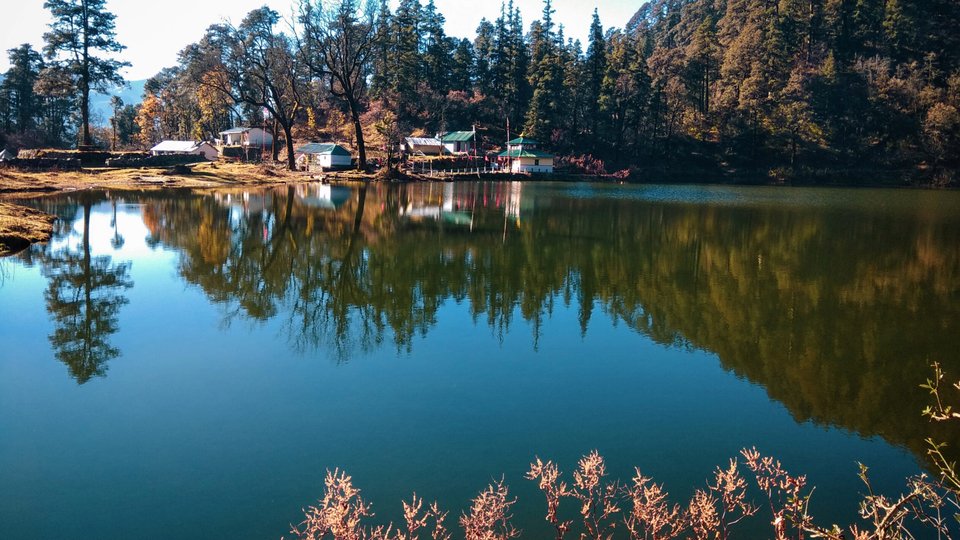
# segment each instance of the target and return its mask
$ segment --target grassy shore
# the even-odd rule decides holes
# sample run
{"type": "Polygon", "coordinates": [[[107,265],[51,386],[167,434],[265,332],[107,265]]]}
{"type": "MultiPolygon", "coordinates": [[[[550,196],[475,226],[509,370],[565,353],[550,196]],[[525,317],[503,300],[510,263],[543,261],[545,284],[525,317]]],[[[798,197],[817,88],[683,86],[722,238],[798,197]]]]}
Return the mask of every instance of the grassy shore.
{"type": "MultiPolygon", "coordinates": [[[[389,176],[352,171],[338,171],[320,175],[288,171],[279,166],[216,162],[170,167],[134,168],[86,168],[76,171],[50,171],[34,172],[0,168],[0,201],[7,200],[0,207],[0,256],[8,255],[35,242],[43,242],[49,239],[53,217],[15,204],[16,198],[84,189],[137,190],[171,188],[215,188],[281,185],[322,180],[337,183],[350,183],[377,180],[410,182],[451,180],[455,178],[409,174],[389,176]]],[[[618,178],[614,175],[597,176],[587,175],[553,174],[548,179],[552,181],[635,182],[652,181],[674,183],[825,185],[871,187],[946,187],[951,185],[951,179],[921,183],[905,181],[910,175],[840,174],[836,176],[810,174],[804,175],[794,171],[784,175],[745,171],[697,171],[693,169],[676,170],[649,168],[634,171],[630,178],[618,178]]],[[[456,180],[529,180],[527,176],[484,173],[476,175],[456,176],[456,180]]]]}
{"type": "Polygon", "coordinates": [[[0,168],[0,256],[6,256],[21,250],[32,243],[48,241],[52,233],[53,216],[16,204],[17,199],[44,193],[54,193],[87,189],[136,190],[169,188],[173,187],[202,188],[277,185],[299,182],[317,181],[318,177],[301,173],[287,171],[281,168],[263,165],[224,163],[201,163],[196,165],[162,168],[90,168],[77,171],[50,171],[34,172],[0,168]]]}
{"type": "Polygon", "coordinates": [[[31,243],[48,241],[52,233],[54,217],[39,211],[14,204],[0,202],[0,257],[10,255],[28,247],[31,243]]]}

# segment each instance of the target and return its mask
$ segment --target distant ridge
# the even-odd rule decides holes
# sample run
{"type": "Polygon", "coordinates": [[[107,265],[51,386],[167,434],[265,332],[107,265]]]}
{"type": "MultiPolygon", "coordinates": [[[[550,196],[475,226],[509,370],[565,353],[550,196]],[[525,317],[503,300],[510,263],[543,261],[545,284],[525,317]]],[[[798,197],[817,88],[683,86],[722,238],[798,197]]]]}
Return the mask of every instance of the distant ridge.
{"type": "MultiPolygon", "coordinates": [[[[112,115],[110,103],[112,96],[119,95],[123,101],[125,105],[139,105],[142,101],[143,90],[146,80],[139,80],[135,81],[128,81],[126,86],[115,88],[105,93],[91,93],[90,102],[91,123],[94,125],[104,126],[109,125],[109,121],[112,115]]],[[[0,73],[0,84],[5,80],[5,73],[0,73]]]]}
{"type": "Polygon", "coordinates": [[[108,125],[112,114],[110,103],[111,98],[117,94],[123,101],[124,105],[136,105],[142,102],[143,91],[146,80],[137,80],[135,81],[128,81],[126,86],[115,88],[105,93],[92,93],[90,97],[90,105],[91,123],[102,126],[108,125]]]}

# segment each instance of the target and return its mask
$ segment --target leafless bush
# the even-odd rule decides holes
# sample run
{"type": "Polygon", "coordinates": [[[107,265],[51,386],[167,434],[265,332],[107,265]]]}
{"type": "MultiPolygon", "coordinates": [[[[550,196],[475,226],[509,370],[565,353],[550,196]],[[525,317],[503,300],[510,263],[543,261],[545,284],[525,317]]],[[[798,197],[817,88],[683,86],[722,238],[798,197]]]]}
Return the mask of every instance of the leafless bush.
{"type": "MultiPolygon", "coordinates": [[[[705,488],[698,489],[686,506],[671,502],[665,488],[637,470],[628,484],[607,480],[606,462],[597,450],[579,460],[571,485],[561,479],[562,473],[555,463],[536,458],[525,477],[537,483],[546,500],[545,520],[553,527],[555,539],[562,540],[575,529],[582,540],[611,540],[617,531],[633,540],[665,540],[677,538],[725,540],[732,536],[731,529],[745,519],[757,515],[760,508],[748,499],[748,490],[757,489],[765,499],[773,537],[778,540],[800,540],[807,538],[870,540],[910,539],[929,534],[943,540],[957,537],[960,520],[960,484],[955,463],[945,459],[943,445],[929,439],[929,452],[940,472],[935,478],[922,474],[907,479],[905,492],[893,498],[874,492],[866,466],[861,464],[859,475],[866,489],[858,511],[864,521],[844,529],[837,525],[826,528],[817,524],[809,512],[813,488],[808,488],[806,476],[790,474],[779,461],[752,448],[740,451],[746,468],[752,473],[753,483],[741,476],[739,459],[731,459],[726,468],[717,467],[705,488]],[[579,508],[580,522],[561,518],[561,504],[566,499],[579,508]]],[[[374,515],[347,474],[336,470],[326,475],[324,496],[319,503],[304,510],[305,520],[291,530],[298,538],[312,540],[416,540],[428,529],[433,540],[449,540],[452,536],[443,523],[448,513],[440,511],[436,503],[425,507],[423,499],[414,494],[410,502],[402,503],[406,530],[391,525],[368,528],[361,521],[374,515]]],[[[466,540],[508,540],[521,535],[511,522],[511,509],[517,500],[510,498],[504,480],[491,484],[473,500],[469,509],[458,519],[466,540]]],[[[942,370],[934,363],[934,377],[925,384],[935,401],[923,413],[933,421],[960,421],[960,414],[941,397],[942,370]]],[[[960,392],[960,381],[951,386],[960,392]]]]}
{"type": "Polygon", "coordinates": [[[510,522],[511,517],[510,508],[516,501],[508,498],[508,490],[502,480],[489,486],[474,499],[468,512],[464,513],[460,519],[460,524],[464,531],[466,540],[505,540],[519,537],[520,533],[510,522]]]}
{"type": "Polygon", "coordinates": [[[327,473],[325,480],[325,493],[317,506],[311,506],[304,510],[305,520],[290,530],[298,539],[311,540],[319,540],[325,538],[332,538],[336,540],[418,540],[421,530],[429,528],[430,521],[434,524],[429,537],[435,540],[449,540],[450,536],[444,524],[447,513],[439,510],[437,503],[432,503],[425,510],[423,500],[414,493],[410,502],[403,501],[403,511],[406,524],[406,532],[390,524],[369,529],[364,528],[362,522],[367,517],[372,517],[371,505],[364,502],[360,495],[360,490],[353,486],[351,477],[338,470],[327,473]]]}

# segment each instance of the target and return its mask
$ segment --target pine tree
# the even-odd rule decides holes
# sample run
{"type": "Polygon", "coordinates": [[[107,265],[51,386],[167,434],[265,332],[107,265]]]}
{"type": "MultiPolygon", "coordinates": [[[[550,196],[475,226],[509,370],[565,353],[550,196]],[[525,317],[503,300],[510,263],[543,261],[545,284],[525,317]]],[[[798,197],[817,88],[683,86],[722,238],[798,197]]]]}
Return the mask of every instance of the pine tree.
{"type": "Polygon", "coordinates": [[[713,20],[708,17],[698,28],[685,52],[687,59],[686,79],[688,88],[697,113],[702,116],[710,113],[712,87],[714,83],[718,60],[718,47],[713,20]]]}
{"type": "Polygon", "coordinates": [[[125,47],[115,40],[115,15],[106,10],[106,0],[45,0],[44,8],[50,10],[53,20],[50,26],[50,31],[44,34],[45,46],[44,51],[48,59],[55,60],[62,69],[73,76],[78,95],[81,118],[80,130],[80,145],[85,146],[90,145],[90,93],[92,89],[104,91],[111,85],[120,85],[124,82],[119,70],[130,63],[95,56],[98,51],[105,54],[122,52],[125,47]]]}
{"type": "Polygon", "coordinates": [[[889,56],[897,60],[905,60],[908,56],[914,32],[914,21],[901,0],[887,0],[883,16],[883,29],[888,45],[889,56]]]}
{"type": "Polygon", "coordinates": [[[34,86],[34,92],[41,101],[39,123],[45,144],[59,147],[69,144],[74,144],[75,138],[75,133],[72,129],[76,106],[76,90],[72,75],[58,66],[51,66],[41,71],[34,86]]]}
{"type": "Polygon", "coordinates": [[[406,105],[398,113],[398,119],[402,124],[411,121],[416,115],[415,104],[418,100],[418,84],[423,78],[424,72],[421,52],[422,48],[422,20],[421,7],[418,0],[401,0],[393,19],[393,28],[392,32],[395,40],[393,52],[394,64],[392,68],[395,72],[393,90],[399,103],[406,105]]]}
{"type": "Polygon", "coordinates": [[[469,92],[473,87],[474,53],[473,46],[469,40],[464,38],[458,41],[452,55],[452,62],[450,72],[450,89],[458,91],[469,92]]]}
{"type": "Polygon", "coordinates": [[[576,146],[579,142],[582,126],[590,120],[586,111],[590,105],[588,93],[583,90],[586,68],[583,58],[582,46],[579,40],[574,41],[568,41],[564,55],[564,87],[566,91],[566,101],[562,109],[566,112],[566,128],[569,135],[567,143],[571,146],[576,146]]]}
{"type": "Polygon", "coordinates": [[[542,18],[531,25],[530,38],[531,61],[527,79],[532,90],[532,94],[526,116],[525,133],[544,142],[551,141],[555,130],[562,125],[561,113],[563,86],[564,80],[556,37],[553,32],[552,14],[554,13],[551,0],[545,0],[542,18]]]}
{"type": "Polygon", "coordinates": [[[603,81],[606,74],[607,56],[607,49],[603,31],[603,27],[600,21],[597,9],[595,7],[590,30],[590,42],[587,50],[586,65],[587,87],[588,93],[587,98],[588,112],[591,122],[591,133],[595,138],[598,134],[599,116],[599,106],[603,81]]]}
{"type": "MultiPolygon", "coordinates": [[[[10,67],[5,76],[2,85],[7,97],[10,116],[17,132],[21,133],[34,128],[40,105],[34,90],[34,86],[44,65],[41,55],[28,44],[24,44],[8,51],[10,67]]],[[[11,125],[5,131],[11,131],[11,125]]]]}
{"type": "Polygon", "coordinates": [[[378,98],[394,87],[393,54],[394,50],[393,17],[390,10],[388,0],[380,0],[375,21],[375,38],[377,54],[374,55],[372,62],[371,95],[378,98]]]}
{"type": "Polygon", "coordinates": [[[423,11],[422,22],[422,30],[424,34],[423,61],[426,81],[435,94],[445,96],[450,87],[450,77],[452,49],[443,29],[445,18],[437,10],[433,0],[429,0],[423,11]]]}
{"type": "Polygon", "coordinates": [[[485,19],[482,19],[476,30],[476,36],[473,43],[474,56],[473,77],[476,82],[476,87],[480,93],[487,97],[494,96],[494,88],[493,73],[495,66],[496,35],[494,25],[485,19]]]}

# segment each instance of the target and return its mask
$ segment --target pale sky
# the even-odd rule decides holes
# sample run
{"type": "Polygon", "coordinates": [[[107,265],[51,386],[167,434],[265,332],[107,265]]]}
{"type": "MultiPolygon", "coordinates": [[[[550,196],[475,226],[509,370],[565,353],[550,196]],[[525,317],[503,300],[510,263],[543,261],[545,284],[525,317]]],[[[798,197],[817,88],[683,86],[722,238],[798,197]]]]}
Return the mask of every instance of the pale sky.
{"type": "MultiPolygon", "coordinates": [[[[129,80],[145,79],[154,75],[162,68],[176,65],[178,52],[186,45],[198,41],[208,26],[226,19],[238,23],[247,12],[266,4],[285,16],[290,16],[293,0],[162,0],[149,2],[141,0],[108,0],[107,7],[116,14],[117,40],[127,47],[120,58],[133,64],[125,74],[129,80]]],[[[555,22],[564,25],[566,36],[586,42],[594,7],[598,8],[601,21],[605,28],[624,26],[645,0],[553,0],[555,22]]],[[[49,14],[43,7],[43,0],[17,0],[3,3],[0,37],[0,72],[5,72],[9,67],[6,51],[23,43],[31,43],[38,51],[43,47],[42,34],[48,30],[49,14]]],[[[446,33],[451,36],[473,38],[478,24],[483,17],[493,21],[499,14],[500,0],[435,0],[435,4],[446,19],[446,33]]],[[[526,31],[533,20],[539,19],[542,11],[542,0],[514,0],[522,14],[526,31]]],[[[390,0],[395,7],[399,0],[390,0]]]]}

